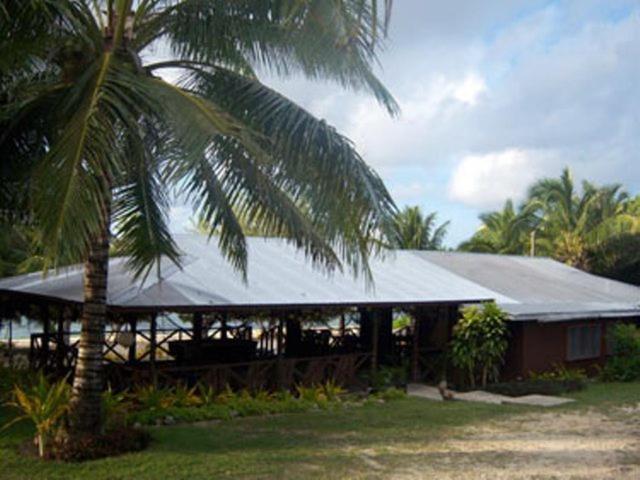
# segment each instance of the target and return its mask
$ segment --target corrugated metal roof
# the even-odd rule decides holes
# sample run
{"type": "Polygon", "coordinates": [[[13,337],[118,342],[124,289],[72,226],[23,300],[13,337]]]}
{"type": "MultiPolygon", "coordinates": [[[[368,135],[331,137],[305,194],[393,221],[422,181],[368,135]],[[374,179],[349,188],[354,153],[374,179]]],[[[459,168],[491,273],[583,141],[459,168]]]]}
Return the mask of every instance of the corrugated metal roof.
{"type": "MultiPolygon", "coordinates": [[[[248,238],[248,282],[244,283],[240,275],[221,254],[215,242],[208,242],[205,236],[194,234],[176,235],[178,246],[185,254],[182,270],[164,260],[161,269],[161,279],[152,274],[143,282],[134,280],[121,258],[111,259],[108,293],[108,303],[113,306],[125,308],[269,306],[342,305],[386,304],[403,305],[421,303],[452,302],[467,302],[495,299],[495,293],[438,266],[418,258],[410,252],[393,252],[371,262],[374,281],[373,287],[367,288],[363,278],[356,279],[350,274],[336,271],[328,275],[316,269],[304,255],[293,246],[280,239],[248,238]]],[[[77,266],[61,270],[44,278],[38,273],[0,280],[0,289],[82,302],[82,268],[77,266]]]]}
{"type": "MultiPolygon", "coordinates": [[[[215,242],[197,234],[176,235],[178,246],[184,253],[182,270],[164,259],[161,266],[161,279],[152,273],[144,282],[134,280],[121,257],[110,260],[108,303],[114,307],[160,309],[172,307],[195,308],[199,307],[222,308],[265,306],[366,305],[373,304],[403,305],[446,302],[463,303],[495,299],[513,320],[557,321],[571,319],[640,316],[640,288],[595,276],[549,259],[513,256],[451,252],[395,251],[370,262],[375,285],[368,289],[363,279],[337,271],[329,275],[314,268],[304,254],[281,239],[248,238],[248,282],[244,283],[240,275],[221,254],[215,242]]],[[[82,302],[82,267],[71,267],[45,277],[38,273],[0,280],[0,290],[10,291],[82,302]]]]}
{"type": "Polygon", "coordinates": [[[450,252],[424,252],[415,252],[417,256],[476,283],[501,295],[511,298],[511,302],[497,301],[514,319],[521,320],[559,321],[568,319],[640,316],[640,288],[635,286],[593,275],[548,258],[474,253],[450,252]]]}

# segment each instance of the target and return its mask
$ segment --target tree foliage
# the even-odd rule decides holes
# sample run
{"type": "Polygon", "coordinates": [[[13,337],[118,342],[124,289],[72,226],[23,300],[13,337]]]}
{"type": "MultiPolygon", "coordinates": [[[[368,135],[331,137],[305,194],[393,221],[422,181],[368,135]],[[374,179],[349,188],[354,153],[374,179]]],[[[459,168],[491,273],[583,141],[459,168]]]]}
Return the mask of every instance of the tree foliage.
{"type": "Polygon", "coordinates": [[[640,232],[640,210],[637,199],[632,199],[618,184],[599,186],[585,180],[579,189],[570,171],[565,168],[559,178],[543,178],[532,185],[524,202],[517,208],[511,200],[507,201],[502,211],[481,214],[482,226],[471,239],[459,245],[461,250],[492,253],[530,254],[551,256],[570,265],[599,273],[627,278],[631,275],[627,269],[637,261],[632,252],[628,252],[624,245],[632,246],[636,235],[640,232]]]}
{"type": "Polygon", "coordinates": [[[112,204],[113,229],[121,249],[137,273],[144,273],[163,255],[179,263],[179,252],[167,225],[167,210],[172,194],[179,192],[192,203],[196,217],[206,221],[228,259],[241,271],[246,270],[247,252],[240,216],[266,233],[286,237],[319,264],[330,269],[345,263],[355,270],[366,270],[373,233],[383,231],[395,207],[379,177],[367,166],[346,137],[259,81],[257,71],[283,76],[299,73],[309,78],[331,80],[347,88],[370,92],[393,115],[398,105],[372,72],[388,20],[390,2],[362,1],[270,0],[105,0],[3,0],[0,10],[0,122],[3,159],[0,171],[4,213],[27,214],[40,231],[44,256],[55,264],[84,258],[106,212],[105,203],[112,204]],[[162,61],[153,61],[149,51],[167,51],[162,61]],[[169,70],[177,80],[164,80],[169,70]]]}
{"type": "Polygon", "coordinates": [[[443,248],[443,244],[450,221],[436,225],[437,211],[424,215],[419,206],[405,207],[402,211],[397,213],[392,224],[389,244],[390,248],[399,249],[428,250],[439,250],[443,248]]]}

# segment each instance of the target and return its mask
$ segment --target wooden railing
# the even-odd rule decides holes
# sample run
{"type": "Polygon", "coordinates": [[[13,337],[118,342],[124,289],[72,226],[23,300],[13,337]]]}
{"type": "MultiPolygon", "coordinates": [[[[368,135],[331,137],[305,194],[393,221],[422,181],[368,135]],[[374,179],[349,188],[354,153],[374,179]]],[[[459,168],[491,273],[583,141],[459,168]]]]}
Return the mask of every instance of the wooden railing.
{"type": "Polygon", "coordinates": [[[247,390],[252,391],[263,390],[290,389],[297,385],[315,385],[330,380],[340,385],[358,385],[362,382],[359,377],[359,372],[368,367],[371,359],[371,353],[355,353],[357,354],[336,355],[321,357],[261,360],[243,363],[188,367],[177,366],[171,362],[157,362],[155,372],[143,365],[111,365],[107,366],[109,382],[116,388],[126,388],[132,385],[144,385],[152,382],[154,374],[157,383],[163,385],[174,385],[180,383],[190,385],[202,383],[220,391],[228,386],[235,390],[247,390]]]}

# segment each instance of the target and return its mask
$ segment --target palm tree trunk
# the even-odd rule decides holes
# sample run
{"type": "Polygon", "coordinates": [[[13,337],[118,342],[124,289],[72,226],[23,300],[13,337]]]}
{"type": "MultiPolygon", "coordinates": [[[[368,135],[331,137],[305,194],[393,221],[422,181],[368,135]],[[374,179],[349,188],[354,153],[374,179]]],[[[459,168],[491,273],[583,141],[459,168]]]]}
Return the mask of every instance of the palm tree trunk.
{"type": "Polygon", "coordinates": [[[69,434],[101,433],[103,428],[102,393],[104,389],[103,368],[103,348],[105,337],[105,328],[107,316],[107,292],[109,249],[109,230],[110,208],[108,208],[103,227],[90,246],[89,255],[84,267],[84,305],[77,362],[75,370],[69,417],[69,434]]]}

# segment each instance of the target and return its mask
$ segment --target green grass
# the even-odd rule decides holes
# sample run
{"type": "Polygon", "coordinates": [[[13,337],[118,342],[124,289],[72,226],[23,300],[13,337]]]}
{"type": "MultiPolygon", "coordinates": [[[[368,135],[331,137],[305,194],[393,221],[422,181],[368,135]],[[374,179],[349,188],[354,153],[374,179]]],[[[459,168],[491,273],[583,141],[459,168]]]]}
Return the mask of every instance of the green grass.
{"type": "MultiPolygon", "coordinates": [[[[134,479],[266,478],[362,478],[371,475],[371,465],[366,462],[366,451],[375,451],[377,460],[384,460],[385,466],[399,464],[410,459],[407,450],[458,433],[455,428],[493,421],[530,412],[531,408],[515,406],[498,406],[461,402],[436,403],[420,399],[408,398],[382,404],[374,403],[337,411],[322,411],[266,417],[237,419],[201,426],[181,426],[153,428],[153,445],[144,452],[80,464],[49,463],[21,456],[17,451],[18,446],[29,438],[30,430],[26,425],[20,425],[0,434],[0,478],[7,479],[134,479]]],[[[572,395],[579,401],[561,410],[597,407],[610,408],[615,405],[640,402],[640,383],[627,384],[593,384],[585,391],[572,395]]]]}

